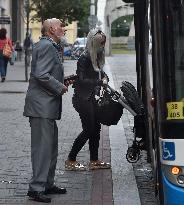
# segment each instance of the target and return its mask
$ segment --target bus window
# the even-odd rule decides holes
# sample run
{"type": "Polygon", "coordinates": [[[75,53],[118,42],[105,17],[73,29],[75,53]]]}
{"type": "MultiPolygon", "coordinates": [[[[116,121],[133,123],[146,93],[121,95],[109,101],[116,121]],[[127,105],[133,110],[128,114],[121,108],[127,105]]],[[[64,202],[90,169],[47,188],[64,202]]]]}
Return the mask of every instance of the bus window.
{"type": "Polygon", "coordinates": [[[183,0],[172,0],[172,2],[171,2],[174,10],[175,8],[176,10],[181,8],[182,4],[183,4],[183,0]]]}
{"type": "Polygon", "coordinates": [[[181,0],[168,0],[170,1],[165,1],[166,12],[164,17],[165,21],[165,32],[167,32],[167,38],[165,46],[166,55],[165,58],[169,58],[166,72],[165,74],[169,77],[168,88],[171,88],[165,93],[167,93],[167,97],[166,97],[168,101],[180,101],[184,99],[184,8],[183,1],[181,0]]]}
{"type": "Polygon", "coordinates": [[[173,26],[174,32],[173,31],[174,46],[175,62],[175,67],[176,93],[176,101],[178,101],[184,98],[184,8],[181,0],[176,0],[174,1],[172,0],[173,8],[173,26]]]}

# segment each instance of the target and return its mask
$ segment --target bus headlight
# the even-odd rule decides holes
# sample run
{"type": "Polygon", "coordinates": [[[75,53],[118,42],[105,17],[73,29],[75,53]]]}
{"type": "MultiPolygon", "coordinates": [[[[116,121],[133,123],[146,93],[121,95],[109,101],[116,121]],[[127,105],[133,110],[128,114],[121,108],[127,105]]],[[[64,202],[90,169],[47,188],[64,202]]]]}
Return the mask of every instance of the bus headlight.
{"type": "Polygon", "coordinates": [[[174,175],[178,175],[180,172],[181,171],[179,167],[174,166],[174,167],[171,168],[171,173],[174,175]]]}
{"type": "Polygon", "coordinates": [[[184,175],[179,175],[177,178],[178,183],[180,184],[184,184],[184,175]]]}

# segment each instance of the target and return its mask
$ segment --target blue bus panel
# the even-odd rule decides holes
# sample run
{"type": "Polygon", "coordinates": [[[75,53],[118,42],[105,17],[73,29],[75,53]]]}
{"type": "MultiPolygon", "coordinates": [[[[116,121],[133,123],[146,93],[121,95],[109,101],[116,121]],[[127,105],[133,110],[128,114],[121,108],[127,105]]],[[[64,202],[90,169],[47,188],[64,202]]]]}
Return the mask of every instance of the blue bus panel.
{"type": "Polygon", "coordinates": [[[179,187],[172,184],[167,180],[162,171],[163,182],[164,198],[164,205],[184,205],[184,188],[179,187]]]}

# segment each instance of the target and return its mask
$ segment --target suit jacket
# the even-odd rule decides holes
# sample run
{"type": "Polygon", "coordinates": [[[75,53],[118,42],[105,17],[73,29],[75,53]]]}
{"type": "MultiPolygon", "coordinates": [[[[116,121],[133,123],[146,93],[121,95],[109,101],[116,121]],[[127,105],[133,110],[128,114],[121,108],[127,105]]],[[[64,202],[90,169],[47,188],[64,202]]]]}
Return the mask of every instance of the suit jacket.
{"type": "Polygon", "coordinates": [[[62,90],[64,86],[63,84],[64,80],[64,71],[57,48],[55,47],[53,42],[46,38],[42,38],[38,43],[34,45],[32,56],[31,70],[28,90],[26,95],[24,111],[23,115],[29,117],[36,117],[52,119],[61,119],[62,103],[62,90]]]}

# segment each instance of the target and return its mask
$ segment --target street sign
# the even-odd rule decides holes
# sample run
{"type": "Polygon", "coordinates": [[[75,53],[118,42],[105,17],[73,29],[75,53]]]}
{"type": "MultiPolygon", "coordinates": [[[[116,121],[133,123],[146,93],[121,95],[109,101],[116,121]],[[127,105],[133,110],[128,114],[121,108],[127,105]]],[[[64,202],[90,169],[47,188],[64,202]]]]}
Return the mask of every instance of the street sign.
{"type": "Polygon", "coordinates": [[[0,16],[0,24],[10,24],[11,20],[10,16],[0,16]]]}
{"type": "Polygon", "coordinates": [[[175,146],[174,142],[170,142],[162,141],[162,159],[165,160],[174,161],[175,159],[175,146]]]}
{"type": "Polygon", "coordinates": [[[90,15],[88,18],[89,27],[91,28],[95,28],[98,21],[98,19],[96,15],[90,15]]]}

